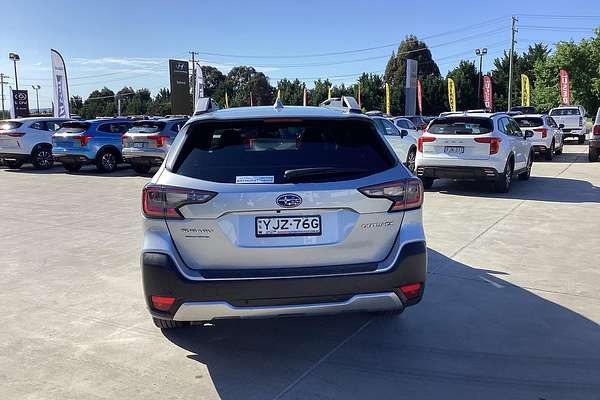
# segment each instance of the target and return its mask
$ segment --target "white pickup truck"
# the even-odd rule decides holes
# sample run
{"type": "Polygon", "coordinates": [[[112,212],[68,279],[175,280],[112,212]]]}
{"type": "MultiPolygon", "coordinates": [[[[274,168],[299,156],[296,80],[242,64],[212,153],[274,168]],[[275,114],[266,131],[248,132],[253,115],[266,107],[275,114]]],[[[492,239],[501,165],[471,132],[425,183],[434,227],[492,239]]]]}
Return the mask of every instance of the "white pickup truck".
{"type": "Polygon", "coordinates": [[[587,128],[585,118],[586,112],[584,108],[580,106],[561,106],[550,110],[549,114],[556,122],[559,126],[562,125],[563,138],[573,137],[577,138],[579,144],[583,144],[585,141],[587,132],[587,128]]]}

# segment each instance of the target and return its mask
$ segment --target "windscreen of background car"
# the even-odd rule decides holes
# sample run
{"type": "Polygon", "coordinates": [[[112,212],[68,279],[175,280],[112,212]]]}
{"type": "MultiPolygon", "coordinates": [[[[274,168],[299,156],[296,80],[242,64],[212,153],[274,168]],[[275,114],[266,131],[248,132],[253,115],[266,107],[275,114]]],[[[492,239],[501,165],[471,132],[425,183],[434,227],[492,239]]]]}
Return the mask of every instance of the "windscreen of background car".
{"type": "Polygon", "coordinates": [[[19,128],[22,124],[21,122],[15,121],[0,121],[0,130],[10,130],[19,128]]]}
{"type": "Polygon", "coordinates": [[[225,122],[217,123],[197,123],[188,128],[186,140],[173,168],[173,173],[209,181],[227,183],[235,183],[238,176],[274,176],[273,183],[284,183],[284,171],[292,169],[329,167],[362,170],[349,175],[325,177],[327,181],[335,181],[353,179],[383,171],[396,166],[396,161],[371,122],[353,119],[349,120],[295,120],[290,122],[275,119],[264,121],[225,122]]]}
{"type": "Polygon", "coordinates": [[[454,135],[473,135],[490,133],[493,129],[493,122],[488,118],[466,117],[458,117],[446,118],[442,117],[434,120],[428,128],[428,133],[435,134],[454,135]]]}
{"type": "Polygon", "coordinates": [[[89,123],[75,122],[66,122],[61,125],[61,128],[55,133],[83,133],[88,129],[90,125],[89,123]]]}
{"type": "Polygon", "coordinates": [[[579,116],[580,114],[580,110],[576,108],[563,108],[559,109],[555,109],[550,112],[551,117],[552,116],[579,116]]]}
{"type": "Polygon", "coordinates": [[[156,133],[162,131],[167,124],[163,122],[135,122],[128,132],[131,133],[156,133]]]}
{"type": "Polygon", "coordinates": [[[521,128],[544,126],[542,118],[536,117],[514,117],[515,120],[521,128]]]}

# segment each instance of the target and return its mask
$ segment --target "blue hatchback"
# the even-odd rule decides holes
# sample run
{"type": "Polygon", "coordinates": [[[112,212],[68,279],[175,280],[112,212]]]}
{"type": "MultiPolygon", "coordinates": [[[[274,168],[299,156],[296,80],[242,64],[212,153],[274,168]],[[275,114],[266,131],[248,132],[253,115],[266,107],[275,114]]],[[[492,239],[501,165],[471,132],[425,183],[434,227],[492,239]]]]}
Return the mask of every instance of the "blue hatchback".
{"type": "Polygon", "coordinates": [[[53,156],[55,160],[60,161],[66,171],[78,171],[82,165],[95,164],[98,170],[102,172],[111,172],[116,170],[118,163],[122,162],[122,135],[133,125],[131,120],[120,118],[112,118],[108,119],[99,119],[83,121],[75,121],[64,123],[58,131],[53,135],[53,156]]]}

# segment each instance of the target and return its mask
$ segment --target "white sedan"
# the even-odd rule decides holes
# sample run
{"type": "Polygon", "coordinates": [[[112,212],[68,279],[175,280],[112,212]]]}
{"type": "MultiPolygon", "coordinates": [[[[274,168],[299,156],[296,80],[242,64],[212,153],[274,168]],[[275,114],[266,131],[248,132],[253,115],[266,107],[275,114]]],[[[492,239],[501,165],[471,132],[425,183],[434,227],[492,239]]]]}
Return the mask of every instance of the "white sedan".
{"type": "Polygon", "coordinates": [[[415,170],[415,163],[417,147],[417,141],[414,136],[409,134],[408,130],[403,129],[399,129],[387,118],[380,116],[371,116],[379,132],[389,143],[398,157],[413,174],[415,170]]]}

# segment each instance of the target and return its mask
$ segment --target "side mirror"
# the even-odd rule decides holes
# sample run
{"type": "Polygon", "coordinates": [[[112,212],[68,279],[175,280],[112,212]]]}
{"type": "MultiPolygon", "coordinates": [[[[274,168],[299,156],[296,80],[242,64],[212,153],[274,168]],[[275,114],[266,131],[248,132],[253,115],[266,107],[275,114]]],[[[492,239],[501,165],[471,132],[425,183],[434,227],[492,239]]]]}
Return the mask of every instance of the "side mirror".
{"type": "Polygon", "coordinates": [[[565,125],[561,123],[561,125],[560,123],[558,127],[560,128],[558,129],[562,129],[566,126],[565,125]]]}
{"type": "Polygon", "coordinates": [[[403,129],[399,131],[401,132],[400,133],[402,138],[408,135],[408,131],[404,129],[403,129]]]}
{"type": "Polygon", "coordinates": [[[531,130],[525,130],[524,135],[524,139],[530,138],[534,136],[534,132],[531,130]]]}

